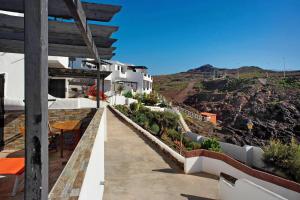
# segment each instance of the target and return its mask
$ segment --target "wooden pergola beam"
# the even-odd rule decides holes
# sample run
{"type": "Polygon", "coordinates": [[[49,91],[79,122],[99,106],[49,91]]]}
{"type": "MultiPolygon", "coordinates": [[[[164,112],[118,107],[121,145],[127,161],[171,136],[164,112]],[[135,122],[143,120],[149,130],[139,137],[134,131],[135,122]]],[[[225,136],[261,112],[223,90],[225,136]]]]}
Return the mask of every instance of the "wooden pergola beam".
{"type": "MultiPolygon", "coordinates": [[[[96,79],[98,74],[99,73],[95,70],[74,69],[61,68],[50,68],[48,69],[49,77],[54,77],[59,78],[57,77],[64,78],[83,78],[96,79]]],[[[111,74],[111,72],[107,71],[100,71],[100,73],[99,74],[101,78],[105,78],[111,74]]]]}
{"type": "MultiPolygon", "coordinates": [[[[121,6],[110,5],[94,3],[82,2],[82,7],[86,14],[88,20],[91,20],[107,22],[111,20],[114,15],[120,11],[121,7],[121,6]]],[[[49,16],[64,18],[69,19],[73,18],[73,16],[69,11],[65,4],[64,4],[63,0],[49,0],[49,7],[48,12],[49,16]]],[[[24,0],[0,0],[0,10],[2,10],[14,12],[24,13],[24,3],[23,5],[24,0]]]]}
{"type": "Polygon", "coordinates": [[[97,49],[93,39],[92,34],[88,25],[86,16],[84,11],[80,0],[64,0],[70,12],[74,19],[76,24],[82,35],[83,39],[85,42],[92,57],[93,58],[99,63],[101,63],[100,57],[97,49]]]}
{"type": "MultiPolygon", "coordinates": [[[[72,45],[77,46],[85,46],[85,42],[83,40],[81,35],[77,34],[56,33],[50,32],[49,30],[48,39],[49,43],[52,44],[72,45]]],[[[19,32],[13,31],[6,31],[4,27],[3,29],[0,25],[0,39],[23,41],[24,41],[24,33],[23,31],[19,32]]],[[[96,46],[102,48],[109,48],[118,40],[110,38],[98,37],[97,38],[93,37],[95,42],[96,46]]]]}
{"type": "MultiPolygon", "coordinates": [[[[91,58],[91,56],[89,52],[88,53],[88,48],[85,46],[64,45],[60,44],[52,44],[50,43],[48,49],[49,47],[48,54],[51,56],[55,56],[74,57],[87,58],[91,58]]],[[[0,52],[19,53],[24,53],[24,43],[23,41],[13,40],[0,39],[0,52]]],[[[115,54],[112,52],[116,49],[113,47],[109,47],[111,48],[98,48],[99,52],[103,52],[102,53],[99,57],[99,58],[104,59],[111,59],[115,54]]]]}
{"type": "MultiPolygon", "coordinates": [[[[81,46],[87,46],[82,38],[81,32],[77,28],[77,26],[73,23],[67,22],[49,21],[49,43],[57,44],[61,44],[81,46]]],[[[20,40],[24,40],[24,17],[13,16],[2,14],[0,14],[0,39],[20,40]]],[[[106,26],[90,25],[93,36],[94,41],[97,47],[104,47],[106,48],[111,46],[117,40],[115,39],[109,38],[114,31],[118,30],[118,27],[110,26],[106,26]]]]}
{"type": "MultiPolygon", "coordinates": [[[[5,14],[0,14],[0,27],[4,30],[14,32],[22,32],[24,29],[24,17],[7,15],[5,14]]],[[[48,22],[49,26],[48,28],[49,30],[49,34],[59,33],[63,33],[67,35],[73,35],[73,34],[77,35],[81,35],[81,33],[77,28],[76,24],[75,24],[71,22],[66,22],[49,20],[48,22]]],[[[93,36],[94,37],[100,37],[109,38],[112,34],[118,30],[118,26],[111,26],[99,25],[89,24],[90,29],[93,36]]]]}
{"type": "Polygon", "coordinates": [[[40,199],[48,199],[48,125],[47,127],[48,119],[48,8],[48,0],[24,0],[25,18],[25,106],[25,131],[25,185],[25,200],[40,199]]]}

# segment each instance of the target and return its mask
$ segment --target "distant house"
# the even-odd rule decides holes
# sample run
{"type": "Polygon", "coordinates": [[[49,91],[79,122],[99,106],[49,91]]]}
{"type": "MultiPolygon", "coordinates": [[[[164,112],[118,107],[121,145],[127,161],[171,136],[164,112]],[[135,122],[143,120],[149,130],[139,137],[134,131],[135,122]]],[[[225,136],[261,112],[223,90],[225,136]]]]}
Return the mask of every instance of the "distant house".
{"type": "MultiPolygon", "coordinates": [[[[148,68],[144,66],[136,66],[131,64],[127,64],[116,61],[104,60],[101,66],[101,70],[113,72],[109,76],[105,78],[104,83],[104,92],[110,92],[115,93],[121,84],[124,88],[124,92],[129,91],[136,93],[144,93],[148,94],[151,93],[152,89],[153,80],[152,76],[148,74],[148,68]]],[[[86,62],[78,62],[79,59],[75,59],[77,60],[72,62],[75,68],[87,68],[86,62]]],[[[92,70],[96,70],[95,66],[88,66],[92,70]]],[[[86,81],[83,85],[87,85],[86,81]]]]}
{"type": "Polygon", "coordinates": [[[203,112],[200,113],[202,117],[204,120],[204,121],[208,121],[215,125],[217,124],[217,115],[213,113],[203,112]]]}
{"type": "Polygon", "coordinates": [[[126,64],[116,61],[105,61],[106,63],[107,64],[103,65],[104,69],[108,71],[112,71],[111,75],[106,78],[105,81],[105,87],[107,90],[116,91],[118,85],[123,85],[124,87],[124,91],[131,91],[135,93],[147,93],[147,94],[151,93],[152,89],[153,80],[151,76],[151,75],[148,74],[148,68],[144,66],[135,66],[130,64],[126,64]]]}

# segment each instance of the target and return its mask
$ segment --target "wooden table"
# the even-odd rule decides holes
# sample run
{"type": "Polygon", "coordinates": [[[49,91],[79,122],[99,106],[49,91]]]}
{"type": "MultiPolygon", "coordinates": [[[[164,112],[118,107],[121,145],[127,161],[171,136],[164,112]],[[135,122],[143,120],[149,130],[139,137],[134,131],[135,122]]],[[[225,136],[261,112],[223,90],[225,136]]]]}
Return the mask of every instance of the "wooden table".
{"type": "Polygon", "coordinates": [[[79,120],[68,120],[66,121],[56,122],[52,124],[51,123],[51,127],[55,128],[60,130],[60,144],[61,154],[61,158],[63,158],[63,154],[64,138],[63,136],[64,132],[69,132],[71,131],[75,133],[76,134],[75,138],[75,142],[74,146],[76,146],[80,139],[80,133],[81,121],[79,120]]]}

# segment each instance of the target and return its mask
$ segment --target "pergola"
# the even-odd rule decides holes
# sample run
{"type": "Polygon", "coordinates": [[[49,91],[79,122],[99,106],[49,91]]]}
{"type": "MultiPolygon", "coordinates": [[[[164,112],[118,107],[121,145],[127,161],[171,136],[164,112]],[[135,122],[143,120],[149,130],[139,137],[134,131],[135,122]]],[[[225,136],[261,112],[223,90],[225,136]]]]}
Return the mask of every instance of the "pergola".
{"type": "MultiPolygon", "coordinates": [[[[48,129],[47,125],[48,121],[48,55],[59,56],[88,58],[92,58],[97,65],[97,85],[99,91],[99,80],[106,72],[100,72],[100,67],[101,59],[110,59],[114,54],[115,48],[111,45],[117,40],[110,38],[112,33],[119,29],[113,26],[93,25],[88,24],[88,20],[105,22],[109,22],[116,13],[120,11],[121,7],[117,6],[83,2],[79,0],[47,0],[0,0],[0,10],[15,12],[24,13],[24,17],[11,16],[0,14],[0,52],[25,53],[25,125],[26,129],[25,146],[25,157],[26,162],[25,173],[25,199],[48,199],[48,129]],[[54,21],[55,17],[64,19],[59,21],[54,21]]],[[[76,74],[76,72],[66,71],[61,76],[70,74],[71,73],[76,74]]],[[[99,96],[98,98],[98,106],[99,108],[99,96]]],[[[58,71],[55,75],[59,75],[58,71]]]]}

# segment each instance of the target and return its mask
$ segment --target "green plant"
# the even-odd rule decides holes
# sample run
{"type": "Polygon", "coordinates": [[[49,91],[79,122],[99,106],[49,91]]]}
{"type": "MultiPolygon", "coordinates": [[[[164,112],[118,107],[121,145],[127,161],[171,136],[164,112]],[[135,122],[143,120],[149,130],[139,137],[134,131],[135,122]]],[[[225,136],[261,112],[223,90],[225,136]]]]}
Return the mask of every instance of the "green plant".
{"type": "Polygon", "coordinates": [[[155,123],[153,123],[150,128],[150,129],[154,134],[158,134],[159,130],[160,130],[159,126],[155,123]]]}
{"type": "Polygon", "coordinates": [[[140,103],[131,103],[129,106],[129,107],[132,112],[136,112],[139,111],[140,107],[140,103]]]}
{"type": "Polygon", "coordinates": [[[288,78],[284,78],[279,81],[279,85],[285,88],[300,88],[300,81],[296,78],[290,77],[286,77],[288,78]]]}
{"type": "Polygon", "coordinates": [[[199,149],[201,148],[201,144],[197,143],[199,142],[192,141],[192,140],[185,137],[183,139],[183,144],[188,151],[193,150],[199,149]]]}
{"type": "Polygon", "coordinates": [[[181,139],[181,134],[175,130],[173,129],[169,129],[168,131],[167,129],[167,134],[169,138],[173,141],[180,141],[181,139]]]}
{"type": "Polygon", "coordinates": [[[116,105],[115,108],[125,115],[128,116],[129,116],[130,111],[128,107],[124,105],[116,105]]]}
{"type": "Polygon", "coordinates": [[[160,137],[169,129],[176,129],[178,125],[178,122],[179,118],[177,114],[170,112],[156,112],[154,113],[155,117],[154,118],[156,122],[160,127],[160,131],[158,135],[160,137]]]}
{"type": "Polygon", "coordinates": [[[136,93],[133,97],[135,99],[139,101],[137,102],[142,102],[142,95],[140,93],[136,93]]]}
{"type": "Polygon", "coordinates": [[[293,153],[290,149],[289,145],[281,143],[281,141],[277,140],[272,140],[268,146],[264,148],[264,160],[267,162],[275,164],[277,167],[284,168],[288,168],[289,164],[290,165],[289,161],[293,155],[293,153]]]}
{"type": "Polygon", "coordinates": [[[121,94],[125,87],[123,85],[119,85],[117,88],[117,92],[120,94],[121,94]]]}
{"type": "Polygon", "coordinates": [[[300,146],[293,137],[290,143],[288,144],[283,144],[281,141],[277,140],[271,140],[269,145],[264,148],[264,153],[263,158],[265,162],[271,164],[276,168],[280,169],[292,178],[298,182],[300,182],[300,146]]]}
{"type": "Polygon", "coordinates": [[[148,94],[148,96],[145,92],[142,97],[141,102],[145,104],[145,105],[152,106],[156,105],[159,101],[159,99],[157,95],[158,94],[152,93],[148,94]]]}
{"type": "Polygon", "coordinates": [[[128,91],[123,95],[127,98],[133,98],[133,95],[131,91],[128,91]]]}
{"type": "Polygon", "coordinates": [[[199,142],[194,142],[194,140],[191,145],[192,145],[193,149],[193,150],[200,149],[201,149],[201,144],[197,143],[199,142]]]}
{"type": "Polygon", "coordinates": [[[149,121],[147,117],[144,113],[135,113],[135,115],[133,117],[133,121],[135,122],[141,126],[147,129],[149,126],[149,121]]]}
{"type": "Polygon", "coordinates": [[[216,138],[211,138],[204,140],[201,144],[201,148],[204,149],[214,151],[219,152],[221,151],[221,147],[219,143],[216,138]]]}

